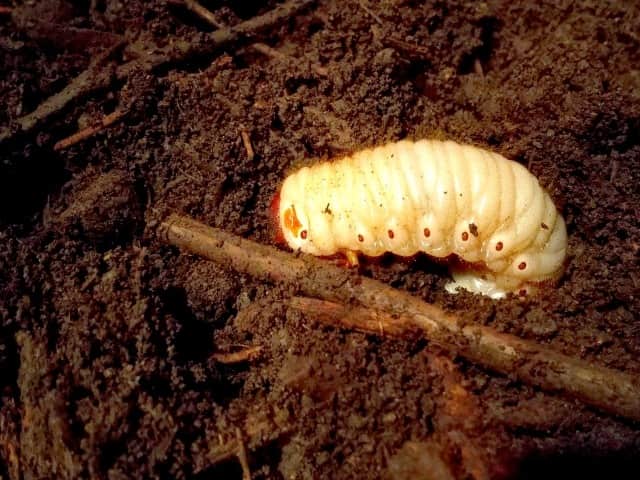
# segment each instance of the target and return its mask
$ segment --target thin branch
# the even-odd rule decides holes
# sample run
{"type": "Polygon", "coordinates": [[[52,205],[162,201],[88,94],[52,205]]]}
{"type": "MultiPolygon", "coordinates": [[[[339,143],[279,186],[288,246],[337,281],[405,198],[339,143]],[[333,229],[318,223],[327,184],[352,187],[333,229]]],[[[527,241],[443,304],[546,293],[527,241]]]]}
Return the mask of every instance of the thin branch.
{"type": "Polygon", "coordinates": [[[222,47],[241,38],[250,36],[258,32],[271,27],[291,17],[312,4],[315,0],[291,0],[262,15],[253,18],[232,27],[223,28],[202,36],[202,41],[176,41],[136,60],[131,61],[118,67],[116,74],[118,79],[126,79],[134,70],[141,69],[145,72],[151,72],[178,62],[214,53],[222,47]]]}
{"type": "Polygon", "coordinates": [[[365,2],[364,0],[358,0],[358,3],[360,7],[380,25],[384,25],[384,23],[380,17],[371,10],[365,2]]]}
{"type": "Polygon", "coordinates": [[[247,154],[247,156],[249,160],[253,160],[255,156],[255,152],[253,148],[249,134],[245,128],[241,128],[240,132],[241,138],[247,154]]]}
{"type": "Polygon", "coordinates": [[[243,480],[251,480],[251,474],[248,462],[247,454],[244,442],[242,435],[242,431],[236,427],[236,440],[238,447],[237,456],[242,469],[243,475],[243,480]]]}
{"type": "Polygon", "coordinates": [[[87,127],[64,139],[57,142],[53,147],[54,151],[58,151],[65,149],[89,138],[95,134],[119,121],[126,113],[126,111],[121,110],[117,110],[107,115],[99,122],[101,123],[87,127]]]}
{"type": "Polygon", "coordinates": [[[77,53],[85,53],[92,50],[97,51],[125,42],[125,38],[121,35],[106,31],[71,26],[67,23],[58,23],[39,18],[30,8],[18,7],[12,11],[12,21],[15,27],[20,30],[31,39],[45,46],[77,53]]]}
{"type": "Polygon", "coordinates": [[[374,34],[383,46],[393,48],[404,55],[408,58],[420,60],[427,60],[431,59],[433,55],[433,51],[428,48],[421,45],[404,41],[392,35],[388,36],[380,33],[376,34],[377,30],[373,29],[374,34]]]}
{"type": "MultiPolygon", "coordinates": [[[[25,133],[31,130],[50,116],[59,112],[73,101],[93,91],[105,88],[110,84],[113,78],[113,70],[103,66],[114,52],[123,46],[123,43],[119,43],[107,49],[107,50],[92,61],[88,68],[72,80],[63,90],[49,97],[32,112],[19,118],[16,122],[19,132],[25,133]]],[[[0,129],[0,144],[13,136],[12,129],[5,127],[0,129]]]]}
{"type": "Polygon", "coordinates": [[[611,163],[611,168],[609,180],[610,183],[613,183],[617,173],[619,164],[617,160],[613,159],[611,163]]]}
{"type": "MultiPolygon", "coordinates": [[[[296,14],[313,3],[314,0],[291,0],[262,15],[252,18],[233,27],[221,29],[206,35],[202,35],[193,41],[174,40],[163,47],[154,50],[115,68],[115,74],[101,65],[119,45],[111,48],[60,92],[48,98],[33,112],[16,120],[19,132],[25,133],[31,130],[51,115],[60,111],[71,102],[110,85],[114,79],[121,81],[125,80],[136,71],[150,73],[190,59],[212,54],[224,46],[275,25],[296,14]]],[[[11,128],[0,128],[0,144],[14,136],[11,128]]]]}
{"type": "Polygon", "coordinates": [[[212,354],[211,357],[215,360],[220,363],[227,364],[231,364],[240,363],[253,360],[259,356],[262,350],[262,346],[252,346],[239,351],[235,352],[226,353],[218,352],[212,354]]]}
{"type": "Polygon", "coordinates": [[[430,60],[434,52],[425,46],[405,41],[393,35],[390,35],[382,32],[380,28],[376,26],[372,26],[371,29],[374,39],[380,42],[383,46],[392,48],[410,59],[423,60],[430,60]]]}
{"type": "Polygon", "coordinates": [[[307,295],[323,298],[311,307],[314,312],[324,307],[343,313],[326,316],[328,322],[344,327],[355,328],[377,334],[381,331],[386,335],[402,336],[419,334],[449,350],[456,352],[474,363],[548,391],[560,391],[606,412],[640,421],[640,380],[623,372],[598,366],[554,351],[541,345],[481,325],[465,324],[458,318],[405,292],[397,290],[381,282],[358,275],[315,258],[295,256],[236,236],[208,226],[186,217],[171,215],[160,227],[160,238],[175,246],[241,272],[250,274],[262,279],[292,284],[307,295]]]}
{"type": "Polygon", "coordinates": [[[264,43],[257,42],[251,45],[251,49],[252,48],[266,56],[276,59],[282,60],[286,60],[290,58],[290,57],[283,53],[264,43]]]}
{"type": "Polygon", "coordinates": [[[207,9],[197,2],[193,0],[171,0],[170,3],[179,6],[183,6],[197,15],[206,21],[210,24],[217,28],[225,28],[226,26],[224,23],[219,21],[211,11],[207,9]]]}
{"type": "MultiPolygon", "coordinates": [[[[206,21],[213,26],[220,29],[226,28],[226,25],[218,20],[213,13],[194,0],[172,0],[172,3],[176,5],[182,5],[206,21]]],[[[282,60],[292,60],[299,64],[299,59],[293,58],[275,49],[264,43],[257,42],[250,45],[251,48],[271,58],[274,58],[282,60]]],[[[327,69],[316,63],[311,63],[311,69],[320,76],[327,76],[328,72],[327,69]]]]}

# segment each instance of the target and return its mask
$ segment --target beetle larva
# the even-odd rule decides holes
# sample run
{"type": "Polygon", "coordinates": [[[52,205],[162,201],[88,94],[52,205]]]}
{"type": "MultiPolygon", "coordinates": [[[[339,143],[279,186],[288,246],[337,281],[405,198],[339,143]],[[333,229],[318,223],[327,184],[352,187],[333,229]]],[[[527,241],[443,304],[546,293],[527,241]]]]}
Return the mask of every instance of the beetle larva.
{"type": "Polygon", "coordinates": [[[373,257],[389,252],[402,256],[411,256],[419,252],[442,258],[455,254],[467,265],[452,272],[455,281],[446,287],[450,292],[460,287],[496,298],[502,297],[508,292],[527,291],[533,284],[556,278],[561,274],[566,252],[567,239],[565,223],[549,195],[530,172],[520,164],[483,149],[450,141],[423,140],[415,142],[405,140],[361,151],[333,162],[326,162],[301,169],[284,180],[276,205],[279,225],[285,240],[291,248],[316,255],[326,256],[341,253],[357,261],[357,252],[373,257]]]}

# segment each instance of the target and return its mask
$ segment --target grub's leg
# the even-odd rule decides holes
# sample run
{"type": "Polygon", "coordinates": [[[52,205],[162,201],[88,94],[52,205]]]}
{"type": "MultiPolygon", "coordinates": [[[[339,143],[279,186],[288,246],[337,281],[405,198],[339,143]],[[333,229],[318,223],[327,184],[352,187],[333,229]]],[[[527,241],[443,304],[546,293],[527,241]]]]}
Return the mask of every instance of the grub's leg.
{"type": "Polygon", "coordinates": [[[351,268],[359,266],[359,262],[357,252],[352,250],[347,250],[344,252],[345,256],[345,264],[346,266],[351,268]]]}
{"type": "Polygon", "coordinates": [[[446,284],[445,288],[447,292],[454,294],[458,293],[458,289],[462,288],[473,293],[478,293],[489,297],[493,299],[500,299],[506,297],[507,291],[497,284],[496,280],[487,275],[486,279],[480,272],[459,267],[455,267],[451,269],[453,281],[446,284]]]}

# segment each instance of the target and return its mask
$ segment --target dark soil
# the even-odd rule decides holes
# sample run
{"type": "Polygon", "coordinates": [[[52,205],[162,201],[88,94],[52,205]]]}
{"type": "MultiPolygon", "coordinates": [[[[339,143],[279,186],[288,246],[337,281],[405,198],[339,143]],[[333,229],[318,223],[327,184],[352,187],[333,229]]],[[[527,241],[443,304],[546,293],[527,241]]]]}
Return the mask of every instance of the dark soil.
{"type": "MultiPolygon", "coordinates": [[[[0,147],[0,474],[1,478],[242,478],[242,469],[233,454],[237,430],[243,438],[253,478],[484,478],[538,478],[633,478],[640,469],[640,425],[602,414],[562,396],[543,393],[440,352],[426,341],[405,342],[320,327],[284,307],[290,289],[253,280],[165,246],[154,237],[158,222],[173,211],[264,243],[273,243],[267,206],[288,171],[323,158],[401,138],[447,138],[491,148],[530,167],[564,212],[570,237],[569,265],[559,284],[532,298],[495,301],[464,293],[452,296],[445,292],[446,270],[422,257],[407,263],[389,259],[364,265],[364,273],[480,323],[541,343],[563,353],[633,374],[640,374],[640,54],[640,7],[637,2],[417,1],[406,0],[354,1],[319,0],[303,12],[256,37],[152,73],[142,72],[77,100],[30,131],[13,136],[0,147]],[[54,152],[53,144],[118,108],[129,111],[123,120],[71,148],[54,152]],[[231,365],[220,363],[213,354],[261,345],[258,359],[231,365]],[[453,377],[473,418],[459,418],[446,404],[453,377]],[[264,41],[289,57],[266,57],[248,46],[254,40],[264,41]],[[249,159],[239,135],[245,128],[257,155],[249,159]],[[328,76],[318,74],[315,63],[327,69],[328,76]],[[453,368],[448,381],[441,365],[453,368]]],[[[105,62],[105,69],[177,38],[187,42],[213,27],[171,2],[42,0],[15,7],[13,15],[0,15],[0,125],[11,126],[83,71],[117,33],[127,45],[105,62]],[[95,31],[88,45],[73,40],[78,28],[95,31]]],[[[202,1],[223,22],[234,24],[271,10],[277,1],[234,2],[202,1]]]]}

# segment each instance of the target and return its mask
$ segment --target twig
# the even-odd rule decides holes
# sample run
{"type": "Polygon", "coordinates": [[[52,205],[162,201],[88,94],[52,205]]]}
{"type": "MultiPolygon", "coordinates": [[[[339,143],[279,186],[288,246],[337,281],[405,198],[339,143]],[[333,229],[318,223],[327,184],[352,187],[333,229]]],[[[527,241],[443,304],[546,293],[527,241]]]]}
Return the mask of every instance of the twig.
{"type": "Polygon", "coordinates": [[[99,124],[87,127],[64,139],[57,142],[53,147],[54,151],[65,149],[91,137],[105,128],[110,126],[120,120],[127,112],[123,110],[116,110],[110,114],[106,115],[99,124]]]}
{"type": "MultiPolygon", "coordinates": [[[[86,70],[76,77],[62,90],[48,98],[43,102],[32,112],[19,118],[16,122],[18,127],[18,131],[24,133],[28,132],[50,116],[59,112],[74,100],[91,92],[108,86],[112,80],[113,76],[113,72],[109,69],[104,69],[104,64],[115,51],[125,44],[121,42],[109,48],[92,62],[86,70]]],[[[12,130],[7,127],[0,129],[0,143],[4,142],[12,137],[12,130]]]]}
{"type": "Polygon", "coordinates": [[[363,284],[357,293],[358,300],[366,298],[372,306],[387,308],[389,313],[372,308],[347,306],[341,303],[294,296],[289,303],[291,307],[306,313],[324,323],[379,335],[382,326],[385,335],[391,337],[403,337],[414,334],[416,329],[444,348],[458,353],[471,361],[505,375],[514,376],[524,383],[537,386],[546,391],[560,391],[607,412],[640,421],[640,385],[637,378],[619,371],[602,367],[559,353],[530,341],[524,340],[512,335],[501,333],[489,327],[478,325],[461,325],[455,316],[449,315],[432,305],[424,303],[402,292],[372,284],[373,280],[363,279],[363,284]],[[392,306],[393,301],[399,302],[396,307],[392,306]]]}
{"type": "Polygon", "coordinates": [[[126,79],[133,71],[141,69],[145,72],[151,72],[174,63],[213,53],[222,47],[243,37],[249,36],[267,28],[271,27],[296,14],[313,3],[316,0],[291,0],[264,14],[230,27],[223,28],[202,36],[202,41],[184,42],[176,41],[145,56],[122,65],[117,68],[116,75],[118,79],[126,79]]]}
{"type": "MultiPolygon", "coordinates": [[[[112,47],[87,69],[77,77],[59,93],[48,98],[33,112],[18,119],[17,123],[20,132],[26,133],[51,115],[60,111],[71,102],[110,85],[114,78],[121,81],[126,79],[136,71],[149,73],[182,61],[214,53],[222,47],[241,38],[273,26],[299,12],[310,5],[315,0],[291,0],[266,13],[229,28],[224,28],[203,36],[198,40],[191,42],[177,40],[117,67],[113,76],[109,70],[97,69],[116,47],[112,47]]],[[[2,128],[0,132],[0,144],[13,137],[11,128],[2,128]]]]}
{"type": "Polygon", "coordinates": [[[285,60],[289,58],[287,55],[275,49],[264,43],[257,42],[251,45],[252,48],[261,53],[269,57],[276,59],[285,60]]]}
{"type": "Polygon", "coordinates": [[[243,480],[251,480],[251,474],[248,462],[246,448],[242,437],[242,433],[240,429],[236,427],[236,440],[238,447],[237,456],[242,469],[243,475],[243,480]]]}
{"type": "Polygon", "coordinates": [[[295,296],[290,299],[289,307],[302,313],[319,322],[333,326],[345,328],[392,338],[408,336],[408,327],[399,319],[394,322],[388,314],[364,307],[356,306],[348,307],[340,303],[299,296],[295,296]]]}
{"type": "Polygon", "coordinates": [[[454,351],[471,361],[495,371],[549,391],[560,391],[607,412],[640,421],[640,380],[622,372],[598,366],[558,353],[538,344],[480,325],[465,325],[456,316],[448,314],[434,306],[376,280],[363,277],[315,258],[297,257],[202,224],[189,218],[173,215],[161,224],[159,234],[163,240],[173,245],[239,271],[264,279],[292,284],[307,295],[324,298],[310,306],[308,298],[305,305],[315,311],[326,308],[336,311],[342,310],[341,315],[327,315],[327,321],[344,327],[355,328],[379,334],[381,324],[385,335],[402,336],[420,334],[449,350],[454,351]],[[355,303],[360,306],[345,307],[355,303]]]}
{"type": "Polygon", "coordinates": [[[174,5],[180,5],[185,7],[209,23],[217,28],[224,28],[226,25],[218,20],[212,12],[201,5],[197,2],[193,0],[171,0],[170,3],[174,5]]]}
{"type": "Polygon", "coordinates": [[[52,46],[56,48],[78,53],[84,53],[96,48],[102,50],[125,41],[125,38],[121,35],[106,31],[71,26],[66,22],[58,23],[45,19],[41,19],[28,8],[15,8],[12,13],[12,21],[14,26],[30,38],[48,47],[52,46]]]}
{"type": "Polygon", "coordinates": [[[215,360],[220,363],[227,364],[232,364],[239,363],[252,360],[258,357],[262,350],[262,346],[255,346],[253,347],[249,347],[239,351],[235,352],[227,353],[217,352],[212,354],[211,357],[215,360]]]}
{"type": "MultiPolygon", "coordinates": [[[[220,29],[226,28],[226,25],[218,20],[213,13],[194,0],[172,0],[171,3],[184,6],[191,11],[213,26],[220,29]]],[[[299,60],[291,57],[275,49],[264,43],[257,42],[250,45],[251,48],[269,57],[283,60],[290,59],[299,62],[299,60]]],[[[328,72],[327,69],[318,64],[312,63],[311,68],[314,72],[321,76],[327,76],[328,72]]]]}
{"type": "Polygon", "coordinates": [[[613,183],[617,173],[618,167],[618,161],[614,159],[611,163],[611,169],[609,181],[611,183],[613,183]]]}
{"type": "Polygon", "coordinates": [[[391,47],[406,55],[406,57],[421,60],[428,60],[433,56],[433,51],[426,47],[416,44],[404,41],[393,36],[386,36],[379,33],[376,35],[377,30],[374,29],[374,34],[385,47],[391,47]]]}
{"type": "Polygon", "coordinates": [[[242,140],[244,146],[249,160],[253,160],[255,156],[255,154],[251,141],[250,137],[246,129],[242,128],[241,127],[240,133],[242,140]]]}
{"type": "Polygon", "coordinates": [[[364,0],[358,0],[358,3],[361,8],[378,23],[378,24],[383,25],[384,23],[380,17],[376,14],[365,4],[364,0]]]}
{"type": "Polygon", "coordinates": [[[386,47],[390,47],[404,54],[409,58],[421,60],[428,60],[432,57],[433,53],[429,48],[413,43],[407,42],[393,35],[384,34],[379,27],[372,26],[371,29],[374,38],[386,47]]]}

